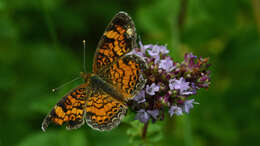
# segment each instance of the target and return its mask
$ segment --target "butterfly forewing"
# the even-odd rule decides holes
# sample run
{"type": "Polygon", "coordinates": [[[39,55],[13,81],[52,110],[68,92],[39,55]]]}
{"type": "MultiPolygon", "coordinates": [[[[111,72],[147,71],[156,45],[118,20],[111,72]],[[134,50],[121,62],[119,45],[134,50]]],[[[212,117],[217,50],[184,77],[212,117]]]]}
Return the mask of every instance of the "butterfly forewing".
{"type": "Polygon", "coordinates": [[[93,72],[96,73],[108,66],[122,56],[129,52],[135,47],[136,43],[136,33],[134,24],[131,18],[127,13],[123,12],[118,12],[112,20],[107,27],[98,44],[94,58],[93,68],[93,72]]]}

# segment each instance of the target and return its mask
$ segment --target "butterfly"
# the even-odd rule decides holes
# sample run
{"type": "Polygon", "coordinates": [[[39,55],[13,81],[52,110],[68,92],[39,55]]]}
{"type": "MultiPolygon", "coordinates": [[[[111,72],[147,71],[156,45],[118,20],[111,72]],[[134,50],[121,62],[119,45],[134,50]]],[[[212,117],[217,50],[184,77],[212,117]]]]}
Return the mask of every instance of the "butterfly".
{"type": "Polygon", "coordinates": [[[133,98],[145,85],[146,81],[144,73],[143,73],[146,68],[146,64],[143,58],[140,57],[131,52],[136,46],[136,31],[134,23],[130,16],[124,12],[118,12],[108,25],[97,46],[93,62],[92,73],[83,72],[81,75],[85,82],[74,89],[73,89],[62,98],[54,107],[51,111],[44,119],[42,123],[42,130],[45,131],[50,123],[53,123],[60,126],[65,125],[67,129],[76,129],[82,126],[85,122],[92,128],[96,130],[103,131],[110,130],[118,126],[121,121],[125,116],[127,112],[127,102],[133,98]]]}

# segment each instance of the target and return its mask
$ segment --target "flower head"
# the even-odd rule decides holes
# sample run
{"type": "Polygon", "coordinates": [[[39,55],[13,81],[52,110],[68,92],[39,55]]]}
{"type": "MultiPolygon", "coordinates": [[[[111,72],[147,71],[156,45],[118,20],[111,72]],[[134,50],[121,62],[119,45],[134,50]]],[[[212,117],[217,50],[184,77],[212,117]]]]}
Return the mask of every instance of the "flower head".
{"type": "Polygon", "coordinates": [[[153,57],[161,55],[159,54],[160,52],[160,46],[156,45],[153,46],[152,45],[150,50],[148,50],[148,54],[153,57]]]}
{"type": "Polygon", "coordinates": [[[143,123],[147,123],[150,119],[154,122],[159,119],[163,119],[164,115],[164,109],[169,108],[168,112],[170,116],[174,115],[179,116],[184,113],[188,113],[194,106],[194,104],[199,104],[193,100],[195,99],[187,99],[191,95],[195,95],[200,88],[208,88],[210,84],[210,72],[208,69],[210,65],[208,63],[208,58],[197,57],[190,53],[186,53],[182,62],[178,62],[173,60],[169,55],[169,51],[166,46],[147,44],[149,45],[143,45],[140,41],[139,43],[140,47],[133,50],[133,53],[143,58],[147,63],[148,67],[145,71],[145,75],[147,78],[147,82],[144,88],[133,99],[134,102],[130,103],[130,107],[137,112],[135,119],[139,120],[143,123]]]}
{"type": "Polygon", "coordinates": [[[136,115],[135,119],[138,120],[143,123],[147,123],[150,117],[148,113],[143,109],[142,109],[138,111],[136,115]]]}
{"type": "Polygon", "coordinates": [[[175,114],[178,116],[183,114],[182,109],[180,107],[176,106],[171,106],[168,112],[169,112],[170,116],[173,116],[175,114]]]}
{"type": "Polygon", "coordinates": [[[152,117],[155,119],[157,119],[159,115],[159,110],[157,109],[153,110],[148,110],[147,113],[149,113],[151,116],[152,117]]]}
{"type": "Polygon", "coordinates": [[[187,113],[189,113],[190,109],[192,109],[194,107],[193,104],[200,104],[197,102],[193,102],[196,100],[192,99],[190,100],[186,100],[184,103],[184,111],[187,113]]]}
{"type": "Polygon", "coordinates": [[[143,47],[147,47],[145,49],[151,48],[147,51],[149,55],[153,57],[157,56],[161,56],[159,55],[162,54],[164,55],[169,53],[169,50],[165,47],[167,46],[159,45],[146,45],[143,47]]]}
{"type": "Polygon", "coordinates": [[[146,86],[146,93],[150,95],[155,95],[155,92],[158,92],[160,88],[160,86],[155,84],[156,83],[152,83],[149,87],[149,85],[146,86]]]}
{"type": "Polygon", "coordinates": [[[161,60],[160,59],[159,68],[163,69],[167,72],[168,72],[172,71],[175,67],[171,58],[170,57],[166,57],[168,58],[161,60]]]}
{"type": "Polygon", "coordinates": [[[142,52],[138,50],[135,50],[135,48],[132,52],[133,54],[137,54],[136,55],[144,58],[145,57],[143,52],[142,52]]]}
{"type": "Polygon", "coordinates": [[[165,44],[164,46],[160,46],[160,52],[163,54],[168,54],[169,52],[169,51],[166,46],[165,44]]]}
{"type": "Polygon", "coordinates": [[[137,101],[137,103],[142,103],[146,101],[145,98],[145,92],[146,91],[142,90],[132,99],[135,101],[137,101]]]}
{"type": "Polygon", "coordinates": [[[190,89],[189,82],[186,82],[184,78],[182,76],[179,80],[177,79],[173,79],[169,80],[169,88],[172,90],[177,89],[175,90],[180,90],[180,93],[183,94],[183,93],[185,94],[184,90],[185,91],[188,91],[186,90],[190,89]]]}

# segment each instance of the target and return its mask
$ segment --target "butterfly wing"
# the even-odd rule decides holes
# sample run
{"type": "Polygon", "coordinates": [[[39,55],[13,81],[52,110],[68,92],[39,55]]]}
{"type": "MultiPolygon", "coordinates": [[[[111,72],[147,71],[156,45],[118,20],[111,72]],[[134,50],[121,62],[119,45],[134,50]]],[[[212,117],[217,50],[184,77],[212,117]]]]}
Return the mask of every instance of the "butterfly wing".
{"type": "Polygon", "coordinates": [[[42,123],[42,130],[45,131],[50,123],[53,123],[60,126],[64,124],[66,125],[67,129],[74,129],[78,128],[82,125],[84,124],[85,107],[86,99],[86,90],[87,84],[83,84],[78,87],[74,89],[62,98],[54,107],[51,111],[45,118],[42,123]]]}
{"type": "Polygon", "coordinates": [[[93,129],[101,131],[110,130],[117,126],[124,117],[126,113],[127,109],[127,107],[124,103],[117,100],[110,95],[105,92],[100,88],[94,88],[89,90],[91,90],[91,91],[88,96],[88,98],[86,102],[86,123],[93,129]]]}
{"type": "Polygon", "coordinates": [[[124,56],[120,58],[115,62],[107,68],[106,68],[101,72],[98,75],[104,80],[108,83],[112,85],[117,91],[123,95],[125,101],[132,98],[133,97],[143,88],[146,82],[145,75],[144,77],[144,72],[146,68],[146,64],[144,60],[140,57],[136,55],[132,54],[130,54],[124,56]]]}
{"type": "Polygon", "coordinates": [[[134,24],[131,18],[127,13],[123,12],[118,12],[114,17],[107,27],[98,44],[94,58],[93,68],[93,72],[96,73],[100,71],[111,64],[119,58],[132,50],[136,45],[136,33],[134,24]]]}

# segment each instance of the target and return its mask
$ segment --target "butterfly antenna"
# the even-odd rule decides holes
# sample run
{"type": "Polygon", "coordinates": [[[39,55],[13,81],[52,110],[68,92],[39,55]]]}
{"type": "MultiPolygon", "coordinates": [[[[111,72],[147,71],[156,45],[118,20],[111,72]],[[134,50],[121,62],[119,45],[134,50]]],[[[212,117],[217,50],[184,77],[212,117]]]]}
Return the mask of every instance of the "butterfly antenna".
{"type": "Polygon", "coordinates": [[[83,71],[86,72],[86,41],[85,40],[81,41],[83,42],[83,51],[84,49],[83,56],[83,71]]]}
{"type": "Polygon", "coordinates": [[[65,83],[60,86],[56,88],[52,89],[52,92],[55,92],[60,89],[66,86],[67,85],[68,85],[75,81],[80,79],[82,77],[79,76],[70,81],[65,83]]]}

